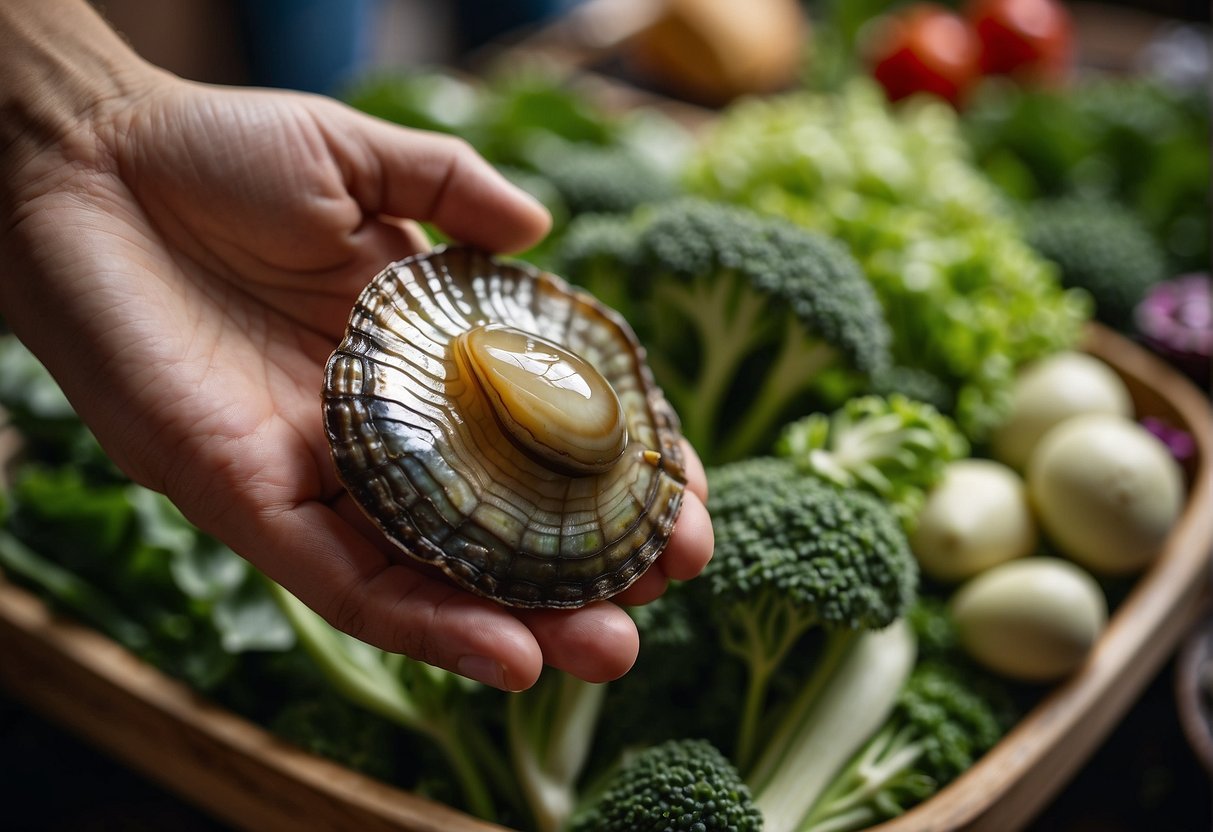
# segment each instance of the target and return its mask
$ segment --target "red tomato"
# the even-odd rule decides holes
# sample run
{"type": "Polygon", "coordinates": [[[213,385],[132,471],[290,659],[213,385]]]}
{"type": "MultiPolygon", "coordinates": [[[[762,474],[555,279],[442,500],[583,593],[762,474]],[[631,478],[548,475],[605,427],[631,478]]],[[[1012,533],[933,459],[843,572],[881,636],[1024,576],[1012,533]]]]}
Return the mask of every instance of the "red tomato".
{"type": "Polygon", "coordinates": [[[1059,0],[974,0],[966,6],[966,15],[980,42],[980,65],[983,73],[1014,75],[1030,81],[1059,81],[1066,75],[1070,67],[1074,39],[1072,22],[1068,12],[1059,0]]]}
{"type": "Polygon", "coordinates": [[[879,19],[875,23],[866,51],[872,74],[884,88],[890,100],[896,101],[919,92],[931,93],[958,105],[979,75],[979,46],[973,33],[962,18],[943,7],[930,3],[919,3],[879,19]]]}

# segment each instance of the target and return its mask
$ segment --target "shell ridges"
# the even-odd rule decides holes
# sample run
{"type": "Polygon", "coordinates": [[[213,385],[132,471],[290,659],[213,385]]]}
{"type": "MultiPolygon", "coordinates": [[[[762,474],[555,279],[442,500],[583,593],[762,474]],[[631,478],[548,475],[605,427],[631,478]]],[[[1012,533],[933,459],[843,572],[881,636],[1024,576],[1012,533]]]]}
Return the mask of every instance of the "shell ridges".
{"type": "Polygon", "coordinates": [[[637,579],[665,548],[680,508],[685,480],[676,417],[653,381],[636,338],[619,315],[557,277],[525,264],[501,261],[471,248],[449,247],[393,263],[368,284],[352,310],[346,335],[327,363],[322,399],[325,426],[339,478],[364,512],[403,553],[437,566],[460,586],[508,605],[527,607],[576,607],[619,593],[637,579]],[[583,413],[568,411],[599,377],[607,390],[583,413]],[[535,361],[551,361],[555,370],[530,368],[535,361]]]}

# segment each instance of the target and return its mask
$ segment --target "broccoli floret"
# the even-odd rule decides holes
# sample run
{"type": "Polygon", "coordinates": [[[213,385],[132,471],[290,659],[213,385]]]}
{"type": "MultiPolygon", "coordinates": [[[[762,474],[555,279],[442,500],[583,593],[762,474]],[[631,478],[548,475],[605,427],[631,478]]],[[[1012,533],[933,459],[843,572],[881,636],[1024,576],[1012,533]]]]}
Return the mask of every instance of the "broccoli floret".
{"type": "Polygon", "coordinates": [[[820,628],[827,635],[823,657],[793,711],[805,712],[811,705],[814,693],[859,632],[887,627],[906,611],[916,594],[917,568],[904,534],[889,508],[869,494],[802,475],[790,459],[754,458],[711,469],[709,506],[715,534],[715,555],[700,579],[716,610],[724,648],[741,659],[748,668],[748,685],[734,757],[745,771],[759,750],[766,761],[781,758],[792,741],[793,728],[778,729],[771,738],[760,736],[760,721],[767,708],[769,682],[794,647],[808,631],[820,628]]]}
{"type": "Polygon", "coordinates": [[[735,832],[758,832],[763,829],[763,820],[738,772],[721,752],[705,740],[683,739],[669,741],[647,749],[624,761],[593,804],[575,819],[570,832],[710,832],[716,830],[735,832]]]}
{"type": "Polygon", "coordinates": [[[1086,290],[1094,299],[1096,318],[1114,328],[1126,332],[1132,327],[1134,310],[1149,288],[1166,277],[1166,261],[1161,248],[1136,215],[1112,202],[1072,197],[1037,202],[1028,207],[1026,225],[1028,241],[1040,254],[1059,265],[1063,286],[1086,290]]]}
{"type": "Polygon", "coordinates": [[[558,272],[587,290],[604,303],[622,314],[639,333],[648,329],[642,315],[644,286],[639,267],[639,250],[637,233],[630,215],[598,214],[584,214],[571,222],[557,246],[555,267],[558,272]]]}
{"type": "Polygon", "coordinates": [[[888,367],[890,334],[875,294],[845,247],[829,238],[741,208],[697,199],[678,199],[639,208],[628,221],[606,222],[595,216],[585,232],[575,220],[556,262],[567,277],[605,298],[615,298],[624,286],[629,297],[620,308],[646,346],[656,379],[679,413],[685,435],[709,464],[730,461],[768,450],[778,428],[831,373],[876,374],[888,367]]]}
{"type": "Polygon", "coordinates": [[[546,156],[538,168],[559,193],[572,216],[589,213],[598,214],[630,213],[639,206],[672,198],[675,194],[675,187],[671,178],[646,160],[624,148],[582,144],[568,144],[546,156]]]}
{"type": "Polygon", "coordinates": [[[866,828],[893,816],[928,798],[965,771],[1001,737],[1002,730],[993,710],[958,671],[928,663],[917,666],[900,695],[894,710],[887,722],[822,794],[801,829],[805,832],[849,832],[866,828]]]}
{"type": "Polygon", "coordinates": [[[776,446],[779,454],[793,459],[801,470],[843,486],[864,488],[882,498],[893,508],[907,533],[912,532],[928,490],[942,478],[946,463],[967,456],[970,446],[953,421],[930,405],[898,395],[886,397],[871,395],[853,398],[833,414],[813,413],[785,427],[776,446]]]}
{"type": "Polygon", "coordinates": [[[350,703],[329,690],[317,690],[308,698],[292,699],[269,722],[272,732],[303,749],[382,780],[389,781],[394,777],[394,733],[383,719],[350,703]]]}
{"type": "Polygon", "coordinates": [[[955,411],[955,400],[952,390],[939,376],[924,369],[898,364],[870,378],[869,392],[876,395],[902,395],[911,399],[929,404],[946,415],[955,411]]]}
{"type": "Polygon", "coordinates": [[[869,80],[856,79],[834,94],[800,92],[743,101],[730,108],[704,137],[685,177],[689,192],[749,207],[845,241],[882,302],[891,332],[894,363],[923,369],[950,387],[954,416],[969,439],[978,439],[1005,418],[1016,366],[1074,344],[1089,313],[1086,293],[1063,290],[1052,267],[1024,241],[999,192],[969,162],[955,113],[943,104],[891,108],[881,90],[869,80]]]}

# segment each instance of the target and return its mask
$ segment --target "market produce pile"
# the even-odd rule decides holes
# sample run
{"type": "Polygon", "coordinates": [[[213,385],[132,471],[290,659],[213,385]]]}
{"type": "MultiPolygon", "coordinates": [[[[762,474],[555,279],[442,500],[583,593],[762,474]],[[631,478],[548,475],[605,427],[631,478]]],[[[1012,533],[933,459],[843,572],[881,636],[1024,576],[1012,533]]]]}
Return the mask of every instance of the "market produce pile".
{"type": "MultiPolygon", "coordinates": [[[[533,689],[510,695],[342,635],[223,546],[189,526],[166,499],[127,481],[105,457],[45,371],[15,340],[0,340],[0,402],[28,449],[0,501],[0,569],[171,674],[307,749],[509,827],[547,832],[657,828],[837,832],[866,828],[930,798],[978,760],[1052,685],[1080,668],[1119,597],[1107,588],[1148,568],[1185,502],[1181,444],[1170,425],[1139,423],[1127,388],[1105,364],[1077,350],[1085,323],[1093,317],[1148,338],[1187,371],[1208,373],[1209,326],[1184,311],[1188,297],[1208,292],[1207,275],[1170,283],[1208,245],[1149,175],[1094,190],[1075,157],[1113,140],[1082,89],[1021,90],[963,113],[940,99],[913,97],[894,105],[870,78],[735,103],[697,137],[653,111],[615,115],[596,109],[559,81],[527,72],[480,84],[433,72],[369,82],[349,96],[354,105],[399,123],[460,134],[554,211],[554,233],[524,258],[576,282],[622,313],[645,345],[654,373],[707,467],[716,551],[704,574],[631,611],[642,638],[636,667],[619,681],[597,686],[548,669],[533,689]],[[1086,101],[1081,150],[1049,156],[1019,124],[1058,102],[1086,101]]],[[[1155,139],[1175,143],[1208,128],[1208,112],[1172,107],[1170,91],[1102,78],[1100,88],[1132,84],[1128,113],[1186,125],[1155,139]]]]}

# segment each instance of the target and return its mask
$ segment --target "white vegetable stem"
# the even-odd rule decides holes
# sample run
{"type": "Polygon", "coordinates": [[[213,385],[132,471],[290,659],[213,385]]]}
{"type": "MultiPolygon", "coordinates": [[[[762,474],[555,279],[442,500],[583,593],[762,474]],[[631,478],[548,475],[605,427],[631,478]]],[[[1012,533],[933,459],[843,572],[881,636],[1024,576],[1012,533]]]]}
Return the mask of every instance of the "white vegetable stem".
{"type": "Polygon", "coordinates": [[[908,624],[900,620],[883,630],[859,634],[838,663],[828,683],[819,693],[800,721],[792,728],[794,735],[783,758],[773,767],[766,782],[755,785],[758,805],[763,814],[766,832],[795,832],[833,778],[853,756],[882,726],[892,710],[916,659],[916,641],[908,624]]]}

